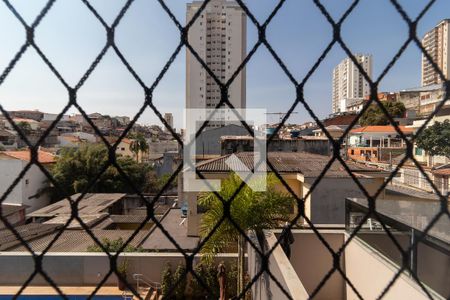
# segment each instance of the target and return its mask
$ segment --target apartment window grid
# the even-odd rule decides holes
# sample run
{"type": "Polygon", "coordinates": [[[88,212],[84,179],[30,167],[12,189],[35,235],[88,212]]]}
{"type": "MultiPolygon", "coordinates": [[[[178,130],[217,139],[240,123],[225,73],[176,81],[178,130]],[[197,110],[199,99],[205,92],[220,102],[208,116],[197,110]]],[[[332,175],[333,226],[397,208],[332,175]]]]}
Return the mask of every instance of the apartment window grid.
{"type": "MultiPolygon", "coordinates": [[[[363,298],[342,270],[339,261],[346,247],[369,218],[377,219],[403,256],[403,264],[397,273],[380,293],[379,298],[383,297],[403,271],[408,271],[424,292],[431,300],[432,297],[413,270],[409,269],[407,262],[413,247],[425,238],[427,233],[440,217],[450,218],[446,199],[413,156],[413,142],[448,99],[450,95],[450,81],[446,81],[441,71],[423,47],[415,32],[417,24],[435,2],[430,0],[415,20],[411,19],[404,10],[397,0],[389,0],[410,29],[403,45],[377,80],[372,80],[352,54],[340,35],[341,26],[358,5],[359,0],[354,0],[339,20],[334,20],[320,0],[312,0],[317,8],[330,24],[330,30],[333,30],[333,38],[306,76],[300,80],[295,78],[267,40],[265,34],[268,26],[279,10],[288,0],[280,0],[264,22],[259,22],[242,0],[235,0],[245,12],[250,21],[258,29],[259,39],[242,63],[233,73],[226,82],[221,81],[190,45],[187,38],[189,29],[211,0],[206,0],[187,25],[183,26],[163,0],[158,0],[162,8],[180,31],[180,42],[154,82],[149,86],[142,80],[122,54],[114,40],[114,32],[135,0],[127,0],[112,24],[108,24],[88,0],[81,0],[104,28],[107,38],[107,42],[78,83],[71,87],[34,40],[34,32],[57,0],[49,0],[32,23],[28,24],[9,0],[2,1],[20,22],[26,31],[26,39],[5,70],[0,71],[0,87],[26,51],[34,49],[67,91],[69,100],[64,108],[38,141],[32,144],[0,103],[0,111],[25,142],[31,154],[31,160],[9,188],[1,195],[0,203],[4,201],[32,165],[39,167],[56,189],[70,201],[72,209],[72,216],[55,237],[46,250],[41,253],[34,253],[27,243],[7,220],[0,213],[0,219],[32,254],[35,262],[35,270],[16,295],[17,297],[36,275],[40,273],[63,298],[67,299],[53,279],[46,273],[43,259],[51,246],[63,232],[72,220],[77,220],[95,242],[104,250],[110,261],[110,271],[100,282],[91,296],[95,295],[110,274],[115,274],[125,280],[117,269],[119,256],[121,252],[147,221],[152,220],[178,249],[185,259],[186,265],[185,277],[189,273],[197,278],[200,283],[208,292],[213,293],[203,280],[193,270],[193,255],[199,252],[202,244],[191,255],[183,251],[155,217],[153,213],[153,205],[181,171],[181,163],[152,202],[146,201],[139,189],[126,175],[115,161],[115,150],[119,144],[146,109],[151,109],[183,148],[183,143],[166,121],[152,101],[153,92],[184,46],[188,48],[221,90],[221,98],[216,108],[226,105],[232,107],[227,96],[227,91],[233,81],[260,47],[265,47],[280,66],[298,93],[296,99],[268,141],[269,144],[297,106],[302,105],[317,123],[333,146],[333,154],[330,161],[313,184],[309,192],[299,199],[269,161],[266,162],[289,192],[296,198],[298,211],[296,218],[290,224],[291,228],[300,217],[304,219],[333,257],[334,265],[310,295],[313,299],[334,272],[340,273],[357,296],[363,298]],[[52,176],[37,160],[37,149],[71,106],[77,108],[98,135],[109,150],[110,157],[102,172],[110,166],[114,166],[126,181],[146,204],[148,209],[147,217],[136,231],[125,243],[119,253],[109,253],[78,215],[78,204],[101,174],[91,180],[89,187],[74,202],[64,192],[64,187],[58,186],[52,176]],[[370,195],[351,172],[340,154],[340,146],[348,133],[357,122],[357,117],[339,140],[334,140],[304,97],[303,90],[309,79],[333,47],[341,46],[356,65],[369,84],[371,89],[370,98],[361,111],[361,116],[372,103],[378,104],[407,146],[407,151],[405,156],[393,171],[385,183],[374,195],[370,195]],[[443,81],[446,89],[445,97],[412,139],[407,139],[392,118],[381,104],[377,94],[379,81],[389,72],[410,43],[419,47],[443,81]],[[107,50],[113,50],[136,80],[145,93],[144,103],[116,143],[110,144],[77,101],[77,94],[103,58],[107,50]],[[428,183],[439,197],[442,203],[441,210],[432,220],[424,231],[408,249],[403,249],[388,228],[378,216],[376,209],[376,198],[391,181],[408,159],[414,163],[428,183]],[[335,253],[306,215],[304,201],[315,188],[334,161],[339,161],[367,198],[369,203],[368,212],[362,216],[358,225],[354,228],[345,244],[335,253]]],[[[258,278],[265,272],[269,275],[289,299],[293,299],[271,273],[269,264],[263,263],[260,272],[246,284],[245,288],[237,298],[242,299],[258,278]]],[[[256,247],[242,229],[237,228],[249,245],[255,249],[262,261],[266,262],[279,242],[263,253],[256,247]]],[[[126,281],[127,286],[137,298],[141,298],[133,285],[126,281]]],[[[229,210],[225,210],[225,218],[232,220],[229,210]]],[[[244,120],[243,124],[252,135],[252,130],[244,120]]],[[[199,132],[208,125],[206,120],[199,132]]],[[[203,174],[197,171],[199,177],[204,178],[203,174]]]]}

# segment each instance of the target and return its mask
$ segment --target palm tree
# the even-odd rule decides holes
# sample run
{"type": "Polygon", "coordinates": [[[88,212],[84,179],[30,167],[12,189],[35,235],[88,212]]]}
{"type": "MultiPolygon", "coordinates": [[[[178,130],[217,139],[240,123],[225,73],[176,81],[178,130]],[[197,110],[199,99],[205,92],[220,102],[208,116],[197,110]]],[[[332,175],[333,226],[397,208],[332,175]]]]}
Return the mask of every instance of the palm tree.
{"type": "MultiPolygon", "coordinates": [[[[294,201],[293,197],[287,193],[276,190],[275,186],[279,183],[278,179],[272,174],[267,175],[267,190],[264,192],[255,192],[247,185],[244,186],[231,202],[230,211],[231,217],[245,233],[250,230],[259,231],[271,228],[279,227],[283,222],[288,221],[292,212],[294,201]]],[[[211,262],[214,256],[229,247],[237,244],[238,248],[238,295],[244,288],[244,259],[245,239],[227,217],[212,235],[202,248],[203,257],[207,262],[211,262]]],[[[200,228],[200,236],[203,238],[207,237],[224,214],[224,207],[222,202],[213,192],[206,192],[199,195],[199,205],[203,207],[207,210],[203,216],[200,228]]],[[[241,184],[242,180],[237,175],[233,173],[227,179],[223,181],[219,194],[225,201],[229,201],[232,196],[241,184]]]]}
{"type": "Polygon", "coordinates": [[[144,136],[140,134],[138,134],[135,139],[131,142],[130,146],[130,150],[136,155],[136,161],[139,162],[139,153],[144,153],[148,151],[149,147],[149,146],[144,136]]]}

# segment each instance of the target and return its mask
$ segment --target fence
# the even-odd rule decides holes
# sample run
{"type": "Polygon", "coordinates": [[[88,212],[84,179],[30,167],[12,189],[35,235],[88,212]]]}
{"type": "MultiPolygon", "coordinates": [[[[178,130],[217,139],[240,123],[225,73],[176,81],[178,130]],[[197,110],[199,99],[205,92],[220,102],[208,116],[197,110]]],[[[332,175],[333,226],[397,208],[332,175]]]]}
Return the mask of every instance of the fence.
{"type": "MultiPolygon", "coordinates": [[[[426,235],[435,222],[440,218],[448,218],[447,198],[442,194],[412,155],[414,141],[423,131],[432,118],[450,96],[450,84],[429,53],[425,51],[416,33],[417,25],[423,17],[437,1],[430,0],[414,20],[408,15],[398,0],[389,0],[393,7],[409,28],[407,39],[378,78],[372,80],[361,66],[342,38],[341,29],[343,24],[358,6],[360,0],[354,0],[342,16],[335,20],[320,0],[311,0],[330,25],[333,35],[332,40],[321,54],[304,78],[297,80],[266,38],[266,32],[274,17],[288,0],[280,0],[264,22],[259,22],[243,0],[235,0],[246,14],[248,19],[258,29],[258,41],[229,79],[225,82],[216,76],[209,66],[189,43],[189,30],[211,0],[206,0],[185,27],[180,23],[164,0],[157,0],[178,29],[180,34],[179,44],[154,82],[148,85],[143,81],[121,52],[115,42],[114,33],[134,1],[127,0],[110,26],[88,0],[80,0],[104,28],[107,41],[81,79],[74,85],[70,85],[35,41],[34,36],[35,31],[58,0],[49,0],[32,23],[28,24],[10,0],[2,1],[27,32],[25,41],[4,70],[0,71],[0,89],[8,76],[27,51],[34,49],[42,60],[67,91],[68,100],[65,106],[41,137],[35,143],[31,142],[0,103],[0,111],[26,144],[31,154],[31,160],[9,188],[1,195],[0,202],[3,202],[32,166],[36,165],[56,188],[61,198],[66,197],[71,204],[72,214],[67,223],[61,229],[47,249],[40,253],[34,253],[13,226],[2,215],[0,218],[29,251],[34,262],[34,271],[22,282],[22,287],[17,296],[27,287],[33,278],[39,275],[63,297],[67,299],[45,268],[46,258],[49,248],[66,229],[71,220],[77,220],[83,228],[106,253],[109,265],[109,270],[98,284],[91,296],[106,282],[109,275],[114,274],[123,278],[118,269],[118,261],[119,255],[134,236],[129,238],[118,253],[109,253],[79,216],[77,205],[108,167],[112,166],[116,168],[124,180],[147,205],[148,211],[146,219],[137,230],[135,234],[150,220],[156,224],[181,253],[186,265],[185,277],[189,274],[195,277],[205,289],[213,293],[201,277],[194,272],[193,259],[225,219],[231,223],[260,258],[262,263],[260,271],[255,273],[237,297],[242,299],[261,275],[266,273],[288,299],[292,299],[292,295],[287,292],[272,273],[267,263],[279,241],[274,244],[271,249],[263,253],[232,218],[229,205],[244,186],[243,182],[229,200],[216,193],[216,197],[220,199],[224,205],[224,216],[214,229],[199,245],[193,253],[185,253],[167,232],[153,214],[152,206],[181,171],[180,165],[152,202],[147,202],[138,187],[125,173],[116,161],[115,151],[119,143],[129,132],[143,112],[148,108],[152,110],[183,148],[183,143],[181,139],[168,124],[152,100],[153,93],[184,46],[199,62],[219,88],[221,97],[216,108],[226,105],[233,108],[228,98],[228,91],[234,80],[259,49],[265,47],[289,79],[296,91],[296,99],[268,140],[269,145],[296,107],[302,106],[310,115],[328,139],[334,150],[329,162],[311,186],[309,192],[302,197],[298,197],[272,164],[268,161],[266,162],[276,176],[295,199],[298,213],[288,226],[293,227],[301,217],[308,224],[334,258],[334,265],[309,297],[313,299],[334,272],[340,272],[357,297],[362,298],[357,289],[341,270],[339,260],[348,245],[370,216],[377,219],[376,200],[386,185],[390,183],[406,161],[410,159],[439,197],[442,204],[440,212],[434,217],[412,245],[405,250],[401,247],[382,219],[378,220],[389,238],[398,248],[403,258],[401,267],[389,283],[380,293],[379,298],[383,297],[404,270],[411,272],[413,278],[431,300],[431,295],[414,272],[406,263],[412,250],[426,235]],[[38,149],[71,106],[77,108],[109,150],[109,159],[98,176],[92,178],[87,188],[76,200],[69,199],[64,186],[59,186],[47,169],[38,160],[38,149]],[[412,138],[407,139],[378,98],[378,87],[380,82],[396,63],[410,44],[417,46],[422,52],[444,83],[445,91],[444,99],[437,105],[435,110],[412,138]],[[334,46],[340,46],[355,64],[370,87],[370,99],[356,118],[345,131],[341,138],[334,140],[311,107],[304,95],[305,85],[334,46]],[[77,95],[81,87],[85,84],[104,57],[108,49],[114,52],[145,93],[145,102],[117,141],[111,145],[77,101],[77,95]],[[359,118],[371,104],[376,104],[386,116],[406,145],[406,154],[375,194],[369,194],[340,155],[341,146],[350,130],[357,124],[359,118]],[[310,195],[334,162],[339,162],[368,199],[368,210],[342,247],[337,251],[333,251],[305,213],[305,201],[310,195]]],[[[252,136],[254,132],[245,121],[240,121],[252,136]]],[[[127,283],[128,288],[138,297],[140,296],[131,284],[127,283]]],[[[207,125],[207,120],[199,130],[200,133],[207,125]]],[[[203,173],[196,171],[199,177],[204,178],[203,173]]]]}

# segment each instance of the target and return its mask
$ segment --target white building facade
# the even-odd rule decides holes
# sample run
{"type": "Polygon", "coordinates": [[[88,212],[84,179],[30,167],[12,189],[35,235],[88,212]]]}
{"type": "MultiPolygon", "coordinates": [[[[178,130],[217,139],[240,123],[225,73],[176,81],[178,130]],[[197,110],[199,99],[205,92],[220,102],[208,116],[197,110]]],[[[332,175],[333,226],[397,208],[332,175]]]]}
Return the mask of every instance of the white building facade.
{"type": "MultiPolygon", "coordinates": [[[[437,26],[428,32],[427,32],[422,40],[422,45],[442,72],[446,79],[450,79],[450,53],[449,49],[450,33],[450,19],[444,19],[437,26]]],[[[422,86],[427,86],[435,84],[439,84],[443,82],[441,78],[435,70],[432,65],[422,53],[422,73],[421,80],[422,86]]]]}
{"type": "MultiPolygon", "coordinates": [[[[233,74],[245,58],[246,54],[246,37],[247,33],[246,26],[247,19],[244,11],[236,2],[224,0],[211,0],[196,20],[190,29],[188,39],[193,48],[221,82],[225,83],[233,74]]],[[[212,109],[221,101],[221,90],[214,80],[196,59],[189,49],[187,49],[186,60],[186,108],[212,109]]],[[[228,92],[229,100],[235,108],[246,108],[246,72],[244,68],[233,81],[228,92]]],[[[189,22],[202,5],[204,1],[195,1],[187,4],[187,22],[189,22]]]]}
{"type": "MultiPolygon", "coordinates": [[[[347,112],[347,107],[361,100],[370,94],[370,87],[368,83],[353,61],[349,58],[345,58],[339,65],[334,68],[333,73],[332,102],[332,113],[347,112]]],[[[358,62],[371,79],[372,77],[372,55],[362,54],[356,54],[355,57],[358,62]]]]}
{"type": "MultiPolygon", "coordinates": [[[[49,187],[49,180],[45,175],[36,165],[32,165],[22,178],[6,198],[3,204],[24,205],[26,206],[26,212],[28,213],[48,205],[50,202],[49,194],[44,192],[45,189],[49,187]]],[[[0,195],[2,195],[12,184],[29,162],[29,159],[25,159],[4,154],[9,152],[0,152],[0,174],[0,195]]],[[[43,162],[40,160],[45,166],[49,163],[43,162]]],[[[42,157],[40,153],[38,157],[42,157]]]]}

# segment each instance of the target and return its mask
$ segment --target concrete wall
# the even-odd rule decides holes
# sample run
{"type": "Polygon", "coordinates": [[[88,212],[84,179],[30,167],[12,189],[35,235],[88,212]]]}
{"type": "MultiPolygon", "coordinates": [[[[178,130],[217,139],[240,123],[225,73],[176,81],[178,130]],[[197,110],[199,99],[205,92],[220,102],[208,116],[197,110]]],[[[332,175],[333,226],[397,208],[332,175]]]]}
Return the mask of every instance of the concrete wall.
{"type": "Polygon", "coordinates": [[[249,133],[245,127],[232,124],[226,126],[212,129],[204,130],[196,140],[196,155],[221,155],[221,144],[220,139],[222,136],[233,135],[242,136],[249,135],[249,133]]]}
{"type": "MultiPolygon", "coordinates": [[[[318,154],[323,155],[331,155],[331,146],[330,142],[326,139],[273,139],[267,146],[267,152],[305,152],[318,154]]],[[[227,139],[221,142],[221,155],[231,154],[235,152],[254,151],[254,143],[252,139],[248,140],[236,139],[227,139]]]]}
{"type": "MultiPolygon", "coordinates": [[[[37,197],[36,194],[38,194],[41,190],[49,185],[48,179],[42,171],[34,164],[28,171],[25,175],[21,182],[22,187],[23,191],[23,196],[22,200],[24,204],[30,206],[26,210],[27,214],[28,213],[46,206],[50,203],[50,198],[48,194],[42,194],[37,197]]],[[[22,161],[23,167],[28,163],[22,161]]]]}
{"type": "MultiPolygon", "coordinates": [[[[308,294],[311,295],[319,284],[322,279],[333,267],[333,260],[331,254],[325,247],[312,230],[293,230],[294,242],[291,246],[291,263],[308,294]]],[[[341,275],[335,272],[315,296],[314,299],[321,300],[326,300],[330,299],[337,300],[342,300],[346,299],[345,282],[341,275]]],[[[343,231],[321,230],[321,234],[334,251],[337,251],[342,245],[344,241],[343,231]]],[[[345,271],[344,264],[344,259],[341,259],[341,268],[345,271]]]]}
{"type": "MultiPolygon", "coordinates": [[[[425,244],[419,242],[417,253],[417,274],[421,281],[426,284],[441,295],[450,295],[450,257],[444,253],[425,244]]],[[[402,261],[401,254],[396,246],[384,232],[377,233],[363,233],[356,235],[372,247],[380,252],[397,265],[401,265],[402,261]]],[[[403,248],[404,249],[408,249],[410,242],[410,236],[406,234],[402,234],[393,232],[394,236],[403,248]]]]}
{"type": "MultiPolygon", "coordinates": [[[[345,253],[345,267],[347,276],[364,299],[376,299],[392,279],[398,270],[397,267],[391,264],[376,251],[372,249],[358,239],[353,239],[346,248],[345,253]]],[[[402,274],[391,287],[383,299],[390,299],[394,300],[401,299],[429,299],[426,295],[412,279],[404,274],[402,274]]],[[[351,286],[347,286],[347,300],[358,299],[358,298],[350,287],[351,286]]]]}
{"type": "MultiPolygon", "coordinates": [[[[46,193],[37,197],[36,196],[40,190],[48,186],[47,178],[37,166],[33,165],[30,168],[4,201],[5,204],[10,203],[30,206],[25,210],[28,213],[45,206],[49,204],[49,197],[46,193]]],[[[9,188],[16,178],[25,167],[28,162],[16,159],[10,159],[0,159],[0,170],[2,170],[0,177],[0,196],[9,188]]]]}
{"type": "MultiPolygon", "coordinates": [[[[294,299],[302,300],[310,298],[309,296],[291,264],[280,246],[277,246],[269,257],[269,266],[271,274],[278,280],[279,285],[275,282],[268,272],[264,272],[257,280],[252,287],[252,299],[256,300],[277,299],[288,299],[285,292],[294,299]]],[[[253,247],[249,246],[248,249],[248,267],[250,278],[256,276],[261,269],[261,260],[258,253],[254,249],[253,247]]],[[[265,240],[264,249],[272,249],[278,239],[275,236],[272,232],[265,232],[265,240]]],[[[258,241],[254,233],[249,236],[255,244],[259,245],[258,241]]]]}
{"type": "MultiPolygon", "coordinates": [[[[345,199],[349,197],[364,197],[362,192],[352,178],[323,178],[313,191],[310,199],[307,199],[307,210],[310,211],[311,221],[316,224],[345,224],[345,199]]],[[[370,194],[374,194],[383,182],[383,178],[359,178],[360,182],[370,194]]],[[[305,195],[310,188],[314,181],[309,179],[305,184],[305,195]]],[[[383,198],[385,192],[382,192],[378,198],[383,198]]]]}
{"type": "MultiPolygon", "coordinates": [[[[3,170],[0,173],[0,195],[3,195],[6,191],[11,185],[14,181],[14,180],[23,169],[22,164],[20,160],[12,159],[0,159],[0,170],[3,170]]],[[[22,204],[22,187],[20,183],[18,183],[8,196],[3,203],[8,204],[6,203],[22,204]]]]}
{"type": "MultiPolygon", "coordinates": [[[[42,261],[44,271],[54,280],[57,285],[66,286],[93,286],[98,284],[105,276],[108,272],[110,268],[108,257],[104,254],[100,253],[47,253],[42,261]]],[[[173,268],[185,261],[183,255],[176,253],[127,253],[121,255],[121,259],[127,258],[128,264],[128,274],[127,278],[130,284],[134,282],[131,275],[137,273],[143,274],[146,279],[155,282],[161,282],[161,273],[167,263],[171,264],[173,268]]],[[[15,285],[22,285],[34,271],[34,263],[30,254],[23,252],[0,252],[0,286],[15,285]]],[[[223,254],[216,257],[217,262],[222,261],[228,263],[235,262],[237,255],[231,254],[223,254]]],[[[40,286],[48,284],[41,275],[37,275],[30,283],[31,286],[40,286]]],[[[115,275],[110,275],[105,283],[105,286],[117,284],[117,280],[115,275]]],[[[200,260],[197,255],[194,260],[194,264],[200,260]]]]}

